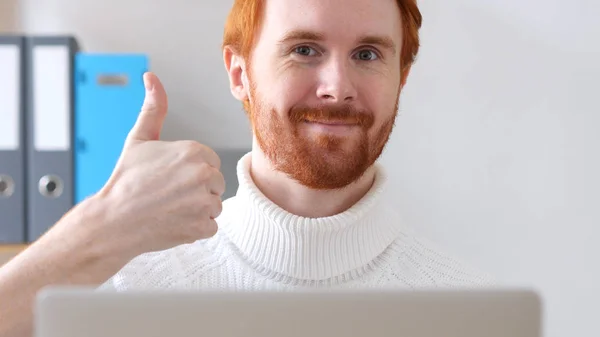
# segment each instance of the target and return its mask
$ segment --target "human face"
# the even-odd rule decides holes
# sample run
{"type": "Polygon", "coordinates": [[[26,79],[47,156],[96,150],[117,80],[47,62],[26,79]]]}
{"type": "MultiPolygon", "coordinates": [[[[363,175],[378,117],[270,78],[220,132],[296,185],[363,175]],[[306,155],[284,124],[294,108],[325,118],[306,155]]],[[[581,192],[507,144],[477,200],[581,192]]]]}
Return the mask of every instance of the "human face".
{"type": "Polygon", "coordinates": [[[250,115],[255,136],[259,145],[275,168],[310,188],[323,189],[342,188],[357,180],[379,157],[392,131],[398,107],[398,98],[401,87],[400,56],[402,41],[401,13],[395,0],[271,0],[266,2],[263,24],[249,61],[248,78],[250,115]]]}

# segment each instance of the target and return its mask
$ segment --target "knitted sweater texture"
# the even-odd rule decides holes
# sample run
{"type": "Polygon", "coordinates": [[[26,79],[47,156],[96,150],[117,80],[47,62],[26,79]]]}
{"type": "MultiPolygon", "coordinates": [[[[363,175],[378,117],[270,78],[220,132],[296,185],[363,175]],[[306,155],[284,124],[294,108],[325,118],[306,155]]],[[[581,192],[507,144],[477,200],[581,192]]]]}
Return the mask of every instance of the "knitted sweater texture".
{"type": "Polygon", "coordinates": [[[386,193],[388,182],[385,170],[378,164],[375,182],[369,192],[351,208],[337,215],[321,218],[304,218],[287,212],[265,197],[253,182],[250,175],[251,156],[247,154],[239,162],[237,168],[239,187],[235,196],[224,201],[222,214],[216,219],[220,230],[211,238],[175,247],[164,251],[147,253],[136,257],[100,288],[119,291],[161,289],[196,290],[205,289],[228,290],[271,290],[282,291],[306,288],[328,287],[333,288],[390,288],[480,287],[493,285],[490,276],[476,271],[452,255],[443,252],[431,242],[418,235],[403,219],[386,193]]]}

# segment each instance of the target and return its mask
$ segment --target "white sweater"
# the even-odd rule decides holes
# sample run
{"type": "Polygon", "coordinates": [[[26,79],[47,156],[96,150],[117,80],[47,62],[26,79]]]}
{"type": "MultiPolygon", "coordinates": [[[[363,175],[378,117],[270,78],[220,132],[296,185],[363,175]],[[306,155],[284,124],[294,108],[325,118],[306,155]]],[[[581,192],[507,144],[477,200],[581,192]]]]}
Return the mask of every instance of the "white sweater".
{"type": "Polygon", "coordinates": [[[239,161],[237,169],[239,186],[236,196],[224,201],[223,210],[218,219],[219,231],[214,237],[159,252],[147,253],[134,259],[100,288],[120,291],[150,289],[294,290],[303,287],[409,287],[475,287],[491,285],[490,278],[473,270],[449,255],[443,253],[424,239],[419,237],[405,224],[393,205],[384,197],[387,184],[386,174],[381,165],[377,167],[376,181],[368,194],[350,209],[335,216],[313,219],[296,216],[285,211],[265,197],[252,181],[249,173],[250,156],[246,155],[239,161]]]}

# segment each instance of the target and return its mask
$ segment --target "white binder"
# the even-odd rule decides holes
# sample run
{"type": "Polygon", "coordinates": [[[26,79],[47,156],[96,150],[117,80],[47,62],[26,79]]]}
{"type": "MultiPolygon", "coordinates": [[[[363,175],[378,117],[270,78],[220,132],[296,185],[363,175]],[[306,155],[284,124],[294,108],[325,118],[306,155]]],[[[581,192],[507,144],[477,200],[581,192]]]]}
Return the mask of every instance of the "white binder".
{"type": "Polygon", "coordinates": [[[28,174],[27,185],[28,193],[26,234],[28,242],[35,241],[74,206],[73,146],[74,86],[74,58],[79,49],[76,39],[71,36],[27,36],[28,85],[27,96],[28,100],[27,127],[27,154],[28,174]]]}
{"type": "Polygon", "coordinates": [[[16,35],[0,35],[0,244],[17,244],[25,242],[25,206],[26,198],[25,175],[25,109],[24,88],[25,84],[24,37],[16,35]]]}

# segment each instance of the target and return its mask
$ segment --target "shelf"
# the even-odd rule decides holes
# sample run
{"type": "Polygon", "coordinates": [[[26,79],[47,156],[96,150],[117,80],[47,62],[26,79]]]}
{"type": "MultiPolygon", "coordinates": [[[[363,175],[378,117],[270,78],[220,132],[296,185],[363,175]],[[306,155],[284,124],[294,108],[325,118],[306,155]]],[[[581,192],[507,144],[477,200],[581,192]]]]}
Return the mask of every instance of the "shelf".
{"type": "Polygon", "coordinates": [[[20,251],[24,249],[29,245],[26,244],[0,244],[0,253],[7,252],[20,251]]]}
{"type": "Polygon", "coordinates": [[[27,247],[27,245],[25,244],[0,244],[0,266],[6,263],[7,262],[27,247]]]}

